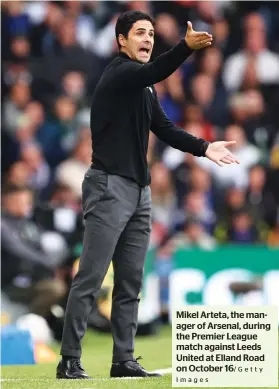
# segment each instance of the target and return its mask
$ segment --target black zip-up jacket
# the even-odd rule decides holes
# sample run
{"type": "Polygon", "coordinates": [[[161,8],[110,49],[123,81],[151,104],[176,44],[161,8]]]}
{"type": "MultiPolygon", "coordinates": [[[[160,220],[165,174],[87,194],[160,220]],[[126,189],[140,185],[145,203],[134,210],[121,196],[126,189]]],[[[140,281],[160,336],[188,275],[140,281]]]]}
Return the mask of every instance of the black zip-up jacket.
{"type": "Polygon", "coordinates": [[[153,85],[169,77],[185,60],[193,52],[188,47],[184,39],[170,50],[160,56],[154,61],[147,64],[142,64],[132,60],[124,53],[120,52],[105,69],[94,92],[91,110],[91,125],[93,148],[92,161],[95,168],[135,180],[141,186],[149,185],[151,180],[147,164],[147,154],[149,131],[153,132],[163,141],[171,146],[184,152],[188,152],[196,156],[204,156],[208,144],[205,140],[196,138],[172,123],[164,113],[156,94],[156,90],[153,85]]]}

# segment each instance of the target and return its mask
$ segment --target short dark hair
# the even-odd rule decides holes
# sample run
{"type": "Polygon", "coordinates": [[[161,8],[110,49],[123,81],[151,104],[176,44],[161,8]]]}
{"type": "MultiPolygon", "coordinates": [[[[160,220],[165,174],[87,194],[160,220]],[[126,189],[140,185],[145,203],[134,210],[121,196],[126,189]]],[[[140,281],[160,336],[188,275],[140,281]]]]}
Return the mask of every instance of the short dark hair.
{"type": "Polygon", "coordinates": [[[128,36],[128,34],[132,27],[134,23],[135,23],[140,20],[146,20],[150,21],[154,28],[155,22],[151,16],[147,14],[140,11],[136,11],[132,10],[134,11],[128,11],[120,15],[117,21],[115,29],[115,33],[118,46],[120,50],[121,46],[118,40],[118,37],[121,33],[126,39],[128,36]]]}

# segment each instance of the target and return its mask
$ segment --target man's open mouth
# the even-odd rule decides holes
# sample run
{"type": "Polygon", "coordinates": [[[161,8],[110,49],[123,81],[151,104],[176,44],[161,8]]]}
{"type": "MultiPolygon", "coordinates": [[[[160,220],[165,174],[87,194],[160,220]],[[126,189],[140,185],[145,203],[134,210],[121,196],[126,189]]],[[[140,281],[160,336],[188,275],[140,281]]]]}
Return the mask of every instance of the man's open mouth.
{"type": "Polygon", "coordinates": [[[142,48],[141,47],[140,52],[143,52],[149,54],[150,50],[151,49],[146,48],[142,48]]]}

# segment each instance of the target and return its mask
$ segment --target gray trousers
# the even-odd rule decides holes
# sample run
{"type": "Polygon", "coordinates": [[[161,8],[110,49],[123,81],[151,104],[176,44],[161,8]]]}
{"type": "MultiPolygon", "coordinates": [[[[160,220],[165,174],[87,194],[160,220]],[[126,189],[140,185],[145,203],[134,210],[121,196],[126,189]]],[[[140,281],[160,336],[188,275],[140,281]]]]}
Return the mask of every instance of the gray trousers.
{"type": "Polygon", "coordinates": [[[139,295],[141,289],[144,263],[145,258],[148,247],[151,228],[151,194],[149,186],[141,187],[134,181],[115,175],[108,174],[102,171],[90,168],[85,175],[82,187],[82,199],[85,221],[85,229],[83,245],[83,251],[81,256],[79,270],[73,281],[69,295],[66,311],[61,350],[61,355],[77,357],[81,357],[81,342],[87,327],[87,319],[111,261],[113,261],[114,275],[114,283],[111,318],[111,327],[113,339],[113,354],[112,361],[116,362],[133,359],[134,342],[137,326],[139,295]]]}

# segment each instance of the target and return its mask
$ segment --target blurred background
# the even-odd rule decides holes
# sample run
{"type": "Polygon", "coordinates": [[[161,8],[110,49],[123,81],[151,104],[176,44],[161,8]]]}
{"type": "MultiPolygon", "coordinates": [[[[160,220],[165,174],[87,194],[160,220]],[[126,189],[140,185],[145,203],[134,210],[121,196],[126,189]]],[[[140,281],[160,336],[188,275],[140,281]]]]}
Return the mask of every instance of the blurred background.
{"type": "MultiPolygon", "coordinates": [[[[125,10],[140,10],[151,14],[156,19],[156,35],[153,59],[177,43],[185,34],[188,19],[192,21],[194,29],[209,31],[214,37],[213,47],[194,54],[169,78],[155,86],[163,108],[172,121],[193,135],[209,140],[235,140],[236,144],[232,151],[242,163],[221,168],[204,158],[198,158],[169,147],[150,133],[148,157],[152,178],[153,227],[146,265],[140,312],[139,333],[150,334],[157,332],[162,323],[170,321],[170,307],[172,303],[182,302],[202,304],[279,304],[279,39],[279,8],[276,2],[128,1],[5,1],[1,3],[2,61],[1,85],[2,89],[2,214],[1,218],[2,260],[2,324],[17,322],[28,327],[34,317],[43,318],[53,337],[60,340],[64,310],[71,281],[76,271],[82,246],[83,222],[81,211],[81,181],[91,161],[90,100],[101,73],[117,52],[114,29],[118,15],[125,10]]],[[[89,327],[109,332],[112,281],[112,269],[110,269],[89,320],[89,327]]]]}

